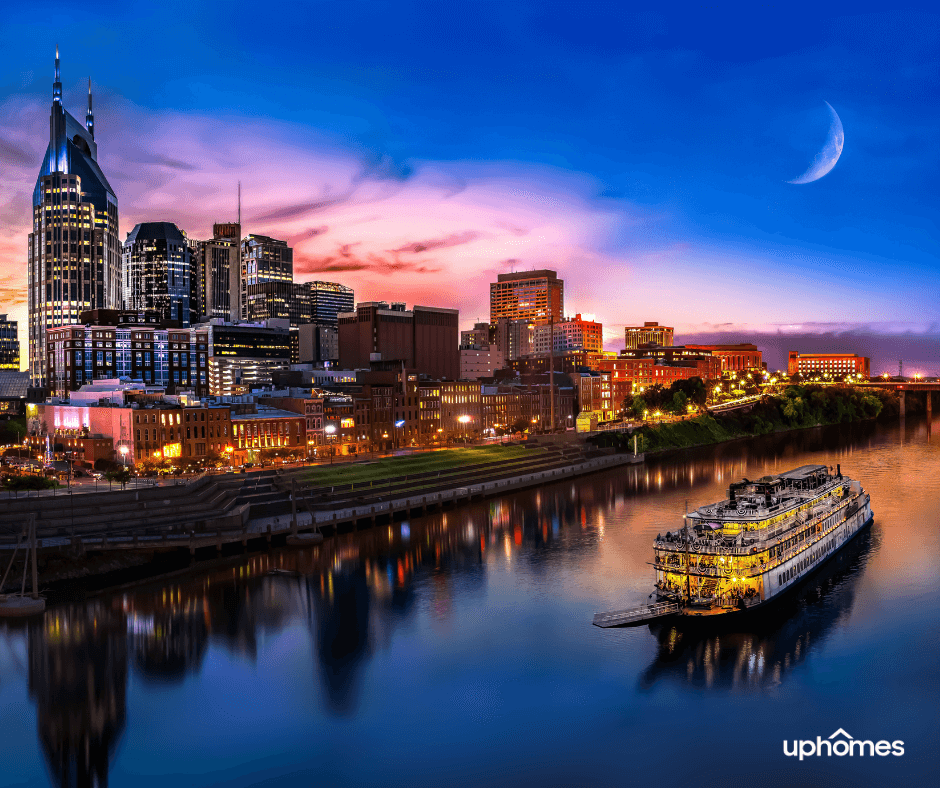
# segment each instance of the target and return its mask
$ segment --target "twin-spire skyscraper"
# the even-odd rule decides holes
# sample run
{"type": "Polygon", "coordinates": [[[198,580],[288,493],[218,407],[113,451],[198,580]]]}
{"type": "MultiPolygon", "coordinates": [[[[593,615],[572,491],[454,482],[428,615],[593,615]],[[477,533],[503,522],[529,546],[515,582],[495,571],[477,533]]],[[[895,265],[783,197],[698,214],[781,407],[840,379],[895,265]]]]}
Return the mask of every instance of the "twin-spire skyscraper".
{"type": "MultiPolygon", "coordinates": [[[[121,305],[121,245],[118,235],[118,199],[98,164],[90,78],[85,126],[63,108],[59,53],[57,47],[51,111],[49,143],[33,193],[33,228],[29,236],[28,271],[29,372],[34,386],[50,385],[46,371],[49,367],[46,346],[46,329],[78,322],[80,312],[90,309],[119,309],[121,305]]],[[[86,357],[91,358],[92,348],[76,348],[69,352],[69,358],[55,359],[54,369],[85,365],[86,357]]]]}

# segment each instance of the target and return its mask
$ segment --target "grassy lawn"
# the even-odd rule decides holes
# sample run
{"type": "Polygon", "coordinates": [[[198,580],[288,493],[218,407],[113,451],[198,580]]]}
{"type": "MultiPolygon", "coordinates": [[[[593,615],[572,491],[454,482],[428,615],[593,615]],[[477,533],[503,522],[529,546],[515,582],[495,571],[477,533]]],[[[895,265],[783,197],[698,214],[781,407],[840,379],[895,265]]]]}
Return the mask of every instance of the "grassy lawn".
{"type": "Polygon", "coordinates": [[[519,446],[496,446],[453,448],[404,457],[381,458],[370,464],[321,465],[309,470],[304,476],[314,485],[353,484],[432,471],[450,469],[469,465],[535,456],[544,450],[538,449],[529,449],[519,446]]]}

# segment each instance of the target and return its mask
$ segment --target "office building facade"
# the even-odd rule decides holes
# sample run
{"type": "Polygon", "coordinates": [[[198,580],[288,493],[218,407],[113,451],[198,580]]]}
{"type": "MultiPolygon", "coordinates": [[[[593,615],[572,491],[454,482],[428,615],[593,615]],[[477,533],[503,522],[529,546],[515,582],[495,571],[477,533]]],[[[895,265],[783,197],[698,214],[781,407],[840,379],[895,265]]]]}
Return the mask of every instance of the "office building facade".
{"type": "Polygon", "coordinates": [[[233,322],[239,318],[237,297],[233,303],[232,294],[239,294],[239,283],[241,244],[241,224],[237,223],[214,223],[213,228],[213,238],[192,243],[191,303],[191,323],[216,319],[233,322]]]}
{"type": "Polygon", "coordinates": [[[625,326],[625,348],[634,349],[646,345],[672,346],[674,339],[674,328],[659,325],[656,321],[649,321],[640,326],[625,326]]]}
{"type": "Polygon", "coordinates": [[[536,325],[552,321],[561,322],[564,314],[564,283],[553,270],[536,270],[525,272],[498,275],[497,282],[490,284],[490,325],[495,326],[499,320],[527,320],[536,325]]]}
{"type": "Polygon", "coordinates": [[[239,300],[239,320],[249,320],[248,305],[249,287],[273,282],[288,284],[293,284],[293,249],[284,241],[261,235],[250,234],[241,241],[241,260],[239,270],[239,286],[237,291],[239,300]]]}
{"type": "Polygon", "coordinates": [[[20,366],[20,346],[18,336],[18,321],[8,319],[6,314],[0,314],[0,369],[19,370],[20,366]]]}
{"type": "Polygon", "coordinates": [[[118,236],[118,200],[98,163],[90,80],[86,118],[84,126],[63,108],[59,58],[57,49],[50,121],[50,138],[33,193],[32,231],[29,236],[27,262],[28,277],[27,294],[30,377],[34,385],[44,385],[47,377],[46,339],[49,328],[75,323],[83,310],[98,308],[118,308],[122,302],[121,245],[118,236]]]}
{"type": "Polygon", "coordinates": [[[169,327],[161,323],[139,321],[134,313],[108,311],[82,313],[83,323],[49,329],[47,343],[48,386],[55,396],[65,397],[83,386],[100,380],[125,379],[175,392],[184,389],[193,391],[197,397],[209,394],[208,335],[207,330],[169,327]]]}
{"type": "Polygon", "coordinates": [[[552,324],[535,326],[533,341],[535,354],[543,355],[551,351],[560,353],[583,350],[592,353],[599,353],[603,351],[603,328],[602,324],[593,320],[583,319],[581,313],[552,324]]]}
{"type": "Polygon", "coordinates": [[[802,353],[791,350],[788,354],[788,367],[787,371],[789,375],[802,374],[800,375],[827,374],[833,377],[843,377],[850,374],[866,378],[870,377],[870,358],[848,353],[802,353]]]}
{"type": "Polygon", "coordinates": [[[123,308],[131,310],[154,310],[160,313],[166,321],[176,321],[182,328],[190,325],[190,303],[191,249],[184,233],[172,222],[148,222],[137,224],[127,237],[123,246],[123,308]]]}
{"type": "Polygon", "coordinates": [[[355,310],[354,290],[347,286],[336,283],[321,281],[310,281],[299,286],[306,289],[309,300],[309,318],[307,322],[338,326],[338,314],[343,313],[348,313],[355,310]]]}
{"type": "Polygon", "coordinates": [[[228,396],[249,393],[255,389],[273,386],[273,373],[289,369],[291,361],[290,332],[286,321],[270,321],[265,324],[225,324],[209,323],[204,326],[207,336],[209,363],[209,391],[214,396],[228,396]]]}

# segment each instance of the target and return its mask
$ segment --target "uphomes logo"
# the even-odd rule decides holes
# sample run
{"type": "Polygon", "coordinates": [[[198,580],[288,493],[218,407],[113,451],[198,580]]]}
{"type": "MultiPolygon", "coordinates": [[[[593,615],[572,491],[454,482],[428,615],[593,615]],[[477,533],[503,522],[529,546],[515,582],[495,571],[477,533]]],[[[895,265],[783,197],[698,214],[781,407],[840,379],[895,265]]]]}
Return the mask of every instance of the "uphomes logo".
{"type": "Polygon", "coordinates": [[[891,742],[884,740],[876,741],[855,739],[843,729],[839,728],[826,739],[818,736],[816,740],[784,740],[783,745],[784,754],[789,757],[798,757],[801,762],[806,757],[821,756],[856,757],[863,756],[902,756],[904,752],[904,742],[899,740],[891,742]]]}

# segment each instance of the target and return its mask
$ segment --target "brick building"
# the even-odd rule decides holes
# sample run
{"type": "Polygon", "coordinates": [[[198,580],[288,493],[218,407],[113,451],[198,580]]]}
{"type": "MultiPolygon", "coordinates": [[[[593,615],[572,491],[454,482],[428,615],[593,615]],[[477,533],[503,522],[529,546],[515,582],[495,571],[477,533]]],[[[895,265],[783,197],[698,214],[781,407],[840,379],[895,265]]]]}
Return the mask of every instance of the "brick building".
{"type": "Polygon", "coordinates": [[[828,373],[834,377],[841,377],[849,374],[861,376],[865,378],[870,377],[870,358],[848,353],[801,353],[791,350],[788,354],[788,374],[823,374],[828,373]]]}
{"type": "Polygon", "coordinates": [[[390,304],[386,302],[365,302],[357,305],[356,311],[338,314],[340,366],[356,369],[369,369],[372,362],[400,363],[404,368],[413,369],[434,378],[455,380],[459,377],[458,325],[459,315],[458,310],[415,305],[412,310],[406,311],[403,304],[390,304]]]}
{"type": "Polygon", "coordinates": [[[732,371],[740,371],[763,370],[762,352],[755,345],[747,343],[740,344],[718,345],[707,345],[685,344],[685,348],[691,351],[700,351],[704,353],[709,353],[721,360],[721,372],[732,371]]]}

